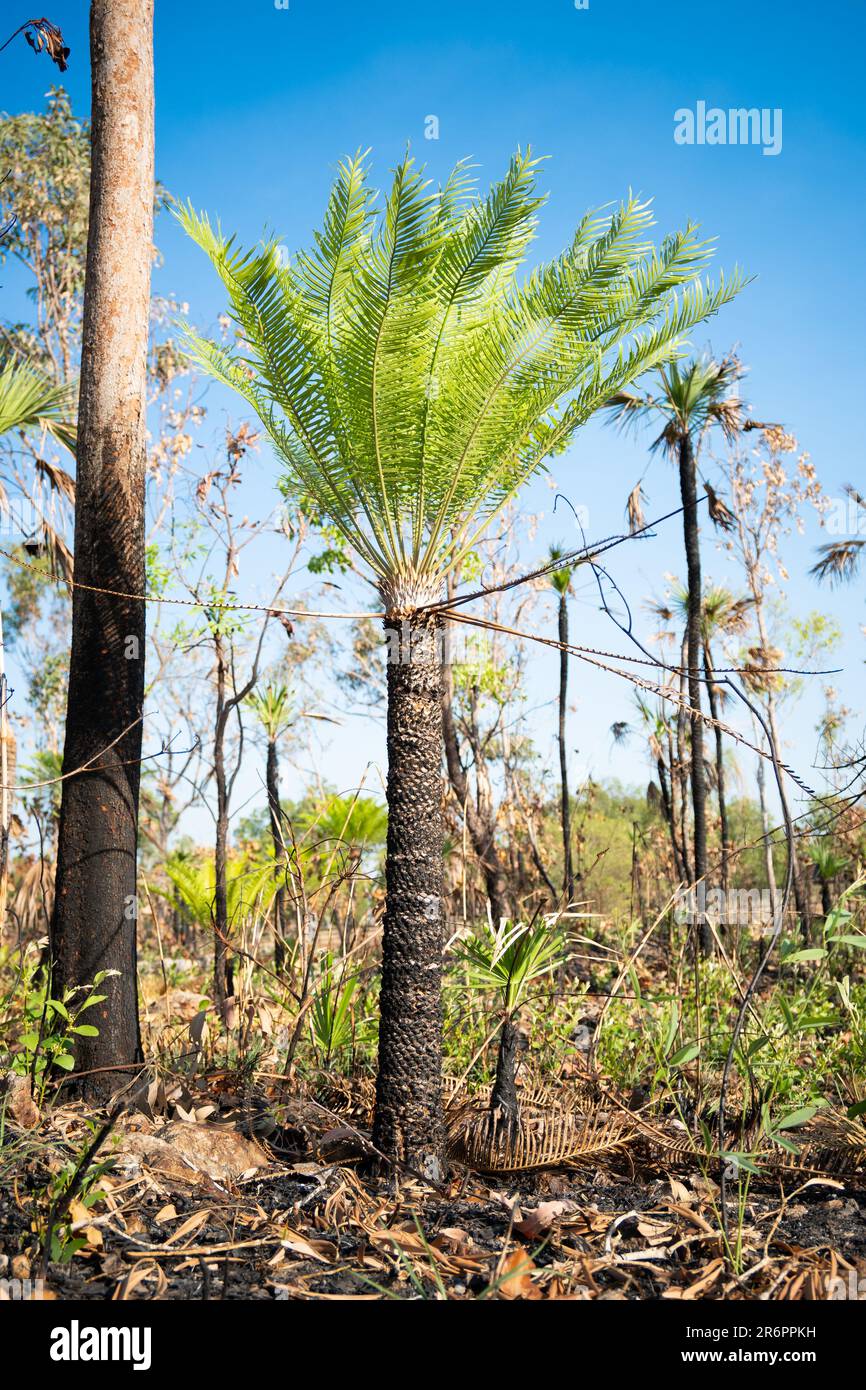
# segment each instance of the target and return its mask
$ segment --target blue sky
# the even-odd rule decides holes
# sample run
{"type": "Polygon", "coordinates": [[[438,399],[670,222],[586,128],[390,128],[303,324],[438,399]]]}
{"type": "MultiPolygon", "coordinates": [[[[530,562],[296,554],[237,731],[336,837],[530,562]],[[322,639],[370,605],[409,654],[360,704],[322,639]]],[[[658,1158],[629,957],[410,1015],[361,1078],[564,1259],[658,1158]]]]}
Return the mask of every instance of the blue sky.
{"type": "MultiPolygon", "coordinates": [[[[784,421],[809,451],[829,494],[862,479],[863,440],[851,402],[864,399],[864,122],[861,79],[866,13],[860,0],[836,0],[826,5],[734,0],[719,4],[593,0],[582,11],[570,0],[392,3],[388,0],[293,0],[282,10],[270,0],[157,0],[157,169],[165,185],[252,241],[268,226],[292,248],[305,242],[319,219],[336,161],[345,153],[370,145],[381,182],[408,142],[437,178],[464,155],[477,161],[482,181],[500,174],[518,143],[549,157],[544,178],[550,197],[535,250],[539,258],[559,251],[583,211],[635,191],[654,196],[660,234],[693,217],[718,243],[718,266],[741,265],[758,278],[695,342],[722,350],[736,343],[752,371],[746,393],[760,416],[784,421]],[[781,109],[783,150],[769,158],[757,146],[678,146],[674,141],[674,112],[703,100],[709,105],[781,109]],[[439,140],[425,140],[425,119],[438,117],[439,140]]],[[[589,511],[591,535],[620,530],[626,494],[646,463],[645,440],[628,440],[592,425],[555,471],[561,489],[589,511]]],[[[576,668],[575,772],[646,780],[637,749],[611,750],[609,724],[630,711],[629,690],[576,668]]],[[[825,606],[845,627],[840,690],[859,712],[863,656],[862,587],[831,596],[806,576],[821,535],[814,529],[786,549],[792,606],[799,614],[825,606]]],[[[201,255],[165,217],[157,237],[164,256],[156,287],[188,301],[193,319],[208,326],[222,307],[217,283],[201,255]]],[[[674,521],[656,541],[619,550],[614,572],[632,597],[662,593],[664,572],[680,568],[681,537],[674,521]]],[[[0,105],[11,112],[36,107],[55,74],[44,58],[36,62],[20,42],[0,58],[0,105]]],[[[89,103],[85,4],[53,0],[49,9],[73,50],[67,84],[80,111],[89,103]]],[[[337,733],[324,769],[338,785],[351,785],[368,757],[382,757],[378,736],[355,733],[337,733]]],[[[790,715],[788,752],[809,770],[819,698],[817,689],[790,715]]],[[[650,515],[663,513],[675,500],[673,471],[659,459],[649,473],[650,515]]],[[[588,603],[577,602],[572,625],[588,643],[611,646],[613,635],[588,603]]],[[[527,508],[550,512],[551,492],[540,482],[527,493],[527,508]]],[[[565,531],[559,517],[540,528],[538,551],[565,531]]],[[[725,572],[707,535],[705,568],[717,579],[725,572]]],[[[551,729],[542,721],[536,734],[542,751],[551,752],[551,729]]],[[[257,465],[263,498],[271,485],[267,457],[257,465]]],[[[534,678],[543,690],[549,671],[540,657],[534,678]]],[[[214,396],[213,419],[230,404],[214,396]]]]}

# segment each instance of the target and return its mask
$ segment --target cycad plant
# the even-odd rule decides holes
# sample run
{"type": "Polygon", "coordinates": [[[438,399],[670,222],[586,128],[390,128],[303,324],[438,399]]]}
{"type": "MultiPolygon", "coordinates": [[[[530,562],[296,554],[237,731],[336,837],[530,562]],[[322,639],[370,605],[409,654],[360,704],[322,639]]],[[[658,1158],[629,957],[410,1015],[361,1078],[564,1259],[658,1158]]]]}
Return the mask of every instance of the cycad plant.
{"type": "Polygon", "coordinates": [[[541,203],[536,187],[537,161],[518,152],[502,181],[481,197],[461,163],[443,186],[435,189],[407,156],[398,167],[381,213],[361,156],[341,164],[322,227],[311,248],[288,262],[273,240],[246,253],[190,207],[179,213],[188,232],[209,255],[224,284],[240,338],[234,352],[189,333],[189,351],[201,366],[242,395],[256,409],[283,463],[285,491],[310,497],[378,583],[388,632],[388,827],[379,1064],[373,1141],[383,1153],[434,1177],[442,1172],[441,1037],[442,870],[440,604],[447,575],[467,556],[490,520],[553,452],[564,448],[595,409],[646,371],[671,358],[690,329],[730,299],[741,285],[738,276],[714,289],[698,279],[711,251],[691,225],[652,249],[650,208],[632,197],[611,215],[584,217],[564,254],[518,281],[541,203]]]}
{"type": "MultiPolygon", "coordinates": [[[[652,448],[662,449],[677,461],[682,505],[688,592],[687,641],[688,698],[691,711],[691,781],[693,812],[694,859],[693,868],[695,882],[705,879],[708,868],[701,665],[702,648],[701,621],[702,586],[697,489],[697,456],[705,433],[714,426],[720,426],[726,438],[733,438],[743,426],[743,406],[736,387],[742,375],[742,366],[732,354],[719,361],[703,356],[683,365],[674,361],[659,371],[660,392],[656,395],[619,391],[607,403],[618,423],[631,424],[648,418],[661,420],[661,428],[652,448]]],[[[706,954],[712,949],[712,935],[708,922],[699,925],[700,945],[706,954]]]]}
{"type": "MultiPolygon", "coordinates": [[[[165,871],[193,922],[204,930],[213,930],[215,924],[216,878],[213,858],[192,859],[178,854],[166,863],[165,871]]],[[[256,910],[267,911],[273,890],[274,866],[272,861],[254,862],[244,857],[238,857],[228,861],[226,878],[227,916],[229,929],[233,930],[246,915],[256,910]]]]}
{"type": "Polygon", "coordinates": [[[532,987],[567,963],[568,955],[566,939],[556,917],[543,915],[528,923],[509,924],[504,919],[495,929],[491,924],[483,937],[473,937],[459,944],[455,952],[456,958],[466,967],[470,988],[479,991],[494,991],[498,994],[502,1018],[499,1040],[496,1075],[491,1095],[491,1115],[497,1126],[513,1126],[520,1115],[516,1087],[516,1068],[519,1039],[517,1014],[532,987]]]}
{"type": "Polygon", "coordinates": [[[356,855],[385,844],[387,831],[387,811],[381,803],[369,796],[355,796],[327,795],[322,801],[300,816],[300,824],[305,830],[308,845],[324,845],[329,852],[336,845],[343,845],[356,855]]]}

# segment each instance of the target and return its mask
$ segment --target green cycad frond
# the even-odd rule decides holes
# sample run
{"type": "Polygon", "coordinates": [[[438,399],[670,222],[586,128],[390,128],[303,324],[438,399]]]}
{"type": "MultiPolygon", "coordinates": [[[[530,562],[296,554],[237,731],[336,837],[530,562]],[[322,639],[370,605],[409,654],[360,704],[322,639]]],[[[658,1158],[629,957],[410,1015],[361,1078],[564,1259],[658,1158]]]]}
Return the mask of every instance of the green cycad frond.
{"type": "Polygon", "coordinates": [[[828,840],[821,838],[807,845],[806,850],[809,857],[813,863],[819,879],[828,884],[835,878],[845,872],[850,864],[850,859],[843,854],[828,840]]]}
{"type": "Polygon", "coordinates": [[[329,846],[338,842],[361,849],[384,845],[387,831],[387,809],[371,797],[361,796],[354,798],[346,796],[332,795],[300,817],[300,823],[309,841],[318,845],[326,842],[329,846]]]}
{"type": "MultiPolygon", "coordinates": [[[[227,869],[227,912],[229,927],[234,927],[244,915],[259,907],[266,910],[275,890],[275,864],[269,860],[253,862],[245,858],[230,859],[227,869]]],[[[176,856],[165,865],[166,872],[194,922],[200,927],[207,928],[213,924],[215,908],[215,870],[212,858],[197,862],[176,856]]]]}
{"type": "Polygon", "coordinates": [[[59,442],[74,453],[76,448],[75,405],[73,388],[68,385],[54,385],[39,373],[21,362],[11,360],[0,365],[0,436],[10,431],[32,428],[44,428],[59,442]]]}
{"type": "Polygon", "coordinates": [[[284,264],[273,241],[245,254],[189,206],[179,211],[180,222],[211,258],[226,288],[240,340],[231,352],[187,330],[190,353],[204,369],[243,395],[261,418],[286,466],[286,484],[310,495],[389,592],[422,586],[434,593],[495,512],[551,453],[562,450],[592,413],[646,371],[672,361],[690,330],[734,296],[744,282],[739,275],[713,289],[698,279],[711,253],[691,225],[652,249],[650,207],[632,197],[611,215],[586,215],[566,252],[517,283],[543,200],[536,188],[538,161],[518,151],[504,178],[481,197],[461,164],[441,190],[432,187],[408,157],[398,166],[383,211],[377,211],[364,155],[341,164],[323,225],[312,249],[284,264]]]}

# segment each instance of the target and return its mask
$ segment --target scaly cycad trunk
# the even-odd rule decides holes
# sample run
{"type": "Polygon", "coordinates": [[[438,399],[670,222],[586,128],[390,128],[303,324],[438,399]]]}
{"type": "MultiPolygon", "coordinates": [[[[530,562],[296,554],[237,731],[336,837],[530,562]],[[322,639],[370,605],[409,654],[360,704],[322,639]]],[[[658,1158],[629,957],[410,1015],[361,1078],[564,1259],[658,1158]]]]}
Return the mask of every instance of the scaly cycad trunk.
{"type": "MultiPolygon", "coordinates": [[[[701,644],[702,590],[696,480],[696,465],[690,436],[686,432],[682,437],[679,448],[679,464],[687,570],[688,599],[687,638],[688,699],[693,712],[691,716],[691,784],[693,808],[693,870],[695,883],[705,879],[707,868],[706,791],[701,684],[701,644]]],[[[699,923],[698,934],[702,951],[708,954],[712,948],[712,934],[708,923],[702,919],[699,923]]]]}
{"type": "MultiPolygon", "coordinates": [[[[154,191],[153,144],[153,0],[93,0],[91,11],[92,101],[92,169],[82,348],[75,527],[75,581],[102,589],[142,595],[145,585],[145,403],[154,191]]],[[[54,993],[91,982],[99,970],[119,971],[100,986],[106,1000],[87,1013],[99,1036],[76,1040],[76,1069],[89,1073],[83,1087],[96,1096],[110,1091],[119,1069],[140,1059],[136,974],[136,856],[145,654],[145,604],[77,587],[73,599],[73,622],[52,948],[55,965],[54,993]]]]}
{"type": "Polygon", "coordinates": [[[373,1143],[382,1153],[436,1181],[444,1173],[444,1129],[441,1084],[442,875],[443,871],[441,651],[441,623],[436,618],[418,612],[403,623],[399,644],[393,641],[395,617],[385,619],[389,638],[387,744],[388,749],[386,894],[380,1010],[379,1057],[373,1143]]]}

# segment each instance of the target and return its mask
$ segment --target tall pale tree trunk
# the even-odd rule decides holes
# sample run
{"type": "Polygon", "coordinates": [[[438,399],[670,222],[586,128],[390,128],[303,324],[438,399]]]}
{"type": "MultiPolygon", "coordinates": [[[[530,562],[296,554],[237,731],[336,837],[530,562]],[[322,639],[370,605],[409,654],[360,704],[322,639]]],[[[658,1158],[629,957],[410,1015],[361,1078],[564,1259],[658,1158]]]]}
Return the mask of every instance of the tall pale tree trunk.
{"type": "MultiPolygon", "coordinates": [[[[691,437],[685,432],[679,445],[679,465],[687,570],[688,601],[687,637],[688,698],[691,709],[691,783],[693,810],[693,868],[695,882],[705,880],[707,869],[706,783],[704,763],[704,732],[702,716],[701,655],[702,584],[696,482],[696,465],[691,437]]],[[[697,927],[701,950],[708,954],[712,948],[712,934],[708,923],[702,919],[697,927]]]]}
{"type": "MultiPolygon", "coordinates": [[[[79,409],[75,530],[75,581],[80,585],[141,595],[145,585],[146,366],[153,234],[154,178],[153,0],[93,0],[90,18],[92,77],[92,164],[79,409]]],[[[73,622],[52,946],[56,996],[66,987],[90,983],[98,971],[112,971],[99,990],[107,999],[87,1013],[99,1036],[76,1040],[76,1066],[90,1095],[106,1096],[126,1066],[141,1059],[136,980],[136,860],[145,651],[145,604],[77,587],[73,597],[73,622]]]]}
{"type": "Polygon", "coordinates": [[[389,638],[387,740],[388,761],[387,800],[386,909],[384,923],[378,1071],[372,1143],[390,1159],[401,1161],[435,1182],[444,1172],[444,1126],[442,1110],[441,1053],[442,1012],[441,997],[443,934],[442,907],[443,866],[442,761],[443,753],[441,623],[430,615],[416,614],[404,621],[400,644],[393,643],[394,618],[385,619],[389,638]]]}
{"type": "Polygon", "coordinates": [[[560,660],[558,736],[561,786],[561,823],[564,861],[563,878],[563,888],[567,903],[572,903],[574,896],[574,874],[572,850],[570,815],[571,811],[568,782],[567,747],[566,736],[568,669],[569,654],[567,650],[569,636],[567,595],[564,591],[559,597],[558,627],[560,647],[560,660]]]}

